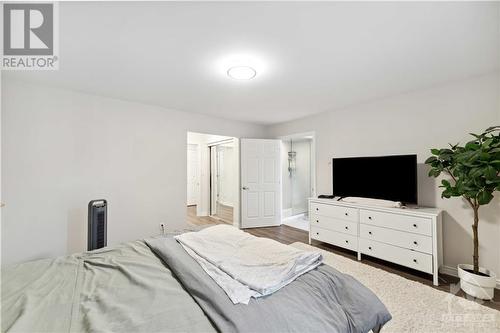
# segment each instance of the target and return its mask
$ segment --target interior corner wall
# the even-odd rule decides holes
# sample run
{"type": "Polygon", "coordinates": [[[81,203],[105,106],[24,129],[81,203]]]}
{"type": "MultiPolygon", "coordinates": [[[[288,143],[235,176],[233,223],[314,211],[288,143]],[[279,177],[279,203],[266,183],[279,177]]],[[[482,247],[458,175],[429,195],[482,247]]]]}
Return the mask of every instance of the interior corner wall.
{"type": "MultiPolygon", "coordinates": [[[[358,105],[335,111],[326,112],[301,119],[267,127],[267,136],[271,138],[304,132],[314,131],[316,136],[316,164],[317,194],[332,194],[331,171],[331,157],[365,156],[418,153],[419,200],[421,205],[439,207],[445,211],[443,222],[444,244],[444,265],[454,268],[458,264],[472,262],[472,210],[459,198],[441,199],[439,185],[440,180],[432,179],[427,176],[428,169],[423,163],[430,154],[429,149],[435,147],[444,147],[451,143],[464,142],[470,138],[469,132],[479,132],[499,122],[499,112],[500,72],[496,71],[489,74],[358,105]]],[[[498,192],[493,202],[488,206],[481,208],[479,232],[480,242],[480,261],[481,265],[494,270],[500,277],[500,195],[498,192]]]]}
{"type": "Polygon", "coordinates": [[[6,206],[1,209],[2,225],[2,265],[33,259],[57,256],[86,250],[87,224],[87,203],[93,199],[104,198],[108,200],[108,245],[159,234],[159,223],[166,223],[167,228],[177,229],[186,226],[186,212],[187,161],[186,157],[187,131],[253,138],[263,137],[264,127],[257,125],[221,119],[198,114],[176,111],[163,108],[9,80],[4,77],[2,83],[2,120],[1,129],[2,179],[1,190],[6,206]]]}

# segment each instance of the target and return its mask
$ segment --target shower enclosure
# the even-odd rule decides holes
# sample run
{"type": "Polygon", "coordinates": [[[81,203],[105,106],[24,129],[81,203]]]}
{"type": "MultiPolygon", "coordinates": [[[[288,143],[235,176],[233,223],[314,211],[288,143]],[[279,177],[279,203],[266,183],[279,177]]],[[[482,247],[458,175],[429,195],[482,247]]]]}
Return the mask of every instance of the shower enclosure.
{"type": "Polygon", "coordinates": [[[312,194],[311,169],[311,139],[301,138],[303,139],[291,139],[282,141],[283,163],[282,163],[284,170],[282,171],[283,183],[283,215],[285,218],[302,214],[308,215],[308,199],[312,194]]]}

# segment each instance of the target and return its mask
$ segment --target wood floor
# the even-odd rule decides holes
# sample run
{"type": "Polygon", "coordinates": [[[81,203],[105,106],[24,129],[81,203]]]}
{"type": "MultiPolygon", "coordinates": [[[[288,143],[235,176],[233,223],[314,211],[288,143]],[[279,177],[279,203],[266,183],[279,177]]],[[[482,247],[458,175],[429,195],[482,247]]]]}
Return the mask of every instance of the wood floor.
{"type": "Polygon", "coordinates": [[[220,219],[224,222],[229,224],[233,224],[233,207],[222,204],[219,202],[217,202],[217,205],[215,217],[220,219]]]}
{"type": "Polygon", "coordinates": [[[196,207],[197,206],[193,205],[191,206],[187,206],[187,220],[188,224],[200,226],[203,225],[211,225],[220,224],[220,221],[211,217],[206,216],[198,217],[196,214],[196,207]]]}
{"type": "Polygon", "coordinates": [[[196,204],[191,206],[187,206],[187,222],[190,224],[200,226],[205,225],[226,224],[233,224],[232,215],[232,207],[224,206],[231,209],[231,215],[230,219],[227,215],[228,213],[226,209],[224,219],[217,216],[213,217],[207,216],[198,217],[196,213],[196,204]]]}
{"type": "MultiPolygon", "coordinates": [[[[363,256],[362,262],[373,267],[379,268],[388,272],[397,274],[411,280],[419,282],[437,289],[471,299],[462,292],[457,286],[458,278],[446,275],[440,275],[440,285],[437,287],[432,285],[432,276],[428,274],[417,271],[401,266],[367,256],[363,256]]],[[[255,236],[270,238],[285,244],[290,244],[296,242],[308,243],[308,233],[302,230],[284,225],[277,227],[253,228],[244,230],[255,236]]],[[[353,260],[357,260],[356,253],[324,243],[317,241],[313,241],[312,245],[327,251],[349,258],[353,260]]],[[[216,224],[221,223],[216,220],[206,217],[197,217],[194,211],[194,217],[188,215],[188,222],[198,225],[216,224]]],[[[491,301],[483,301],[477,300],[482,304],[500,311],[500,290],[495,290],[495,298],[491,301]]]]}

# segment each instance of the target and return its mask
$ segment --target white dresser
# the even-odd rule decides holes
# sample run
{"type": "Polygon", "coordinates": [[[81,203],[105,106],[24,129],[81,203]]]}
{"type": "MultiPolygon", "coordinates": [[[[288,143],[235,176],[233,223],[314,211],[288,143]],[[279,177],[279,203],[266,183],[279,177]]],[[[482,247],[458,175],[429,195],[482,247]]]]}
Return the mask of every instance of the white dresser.
{"type": "Polygon", "coordinates": [[[359,261],[363,254],[389,261],[397,264],[428,273],[433,275],[433,284],[438,286],[438,271],[442,263],[442,215],[440,210],[433,208],[385,208],[340,202],[332,199],[309,199],[310,224],[309,243],[313,239],[357,252],[359,261]]]}

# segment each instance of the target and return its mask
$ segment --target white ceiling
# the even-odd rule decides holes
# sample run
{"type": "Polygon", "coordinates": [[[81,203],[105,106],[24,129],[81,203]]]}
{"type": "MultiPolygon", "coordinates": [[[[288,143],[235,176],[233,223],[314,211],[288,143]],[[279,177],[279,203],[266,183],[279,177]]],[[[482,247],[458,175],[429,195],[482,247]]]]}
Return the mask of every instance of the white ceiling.
{"type": "Polygon", "coordinates": [[[6,77],[39,82],[85,92],[233,119],[267,124],[285,121],[370,100],[500,69],[500,3],[458,2],[383,3],[339,2],[170,2],[106,2],[60,3],[60,71],[4,72],[6,77]],[[246,54],[256,61],[257,77],[251,81],[239,82],[225,77],[223,59],[236,54],[246,54]]]}

